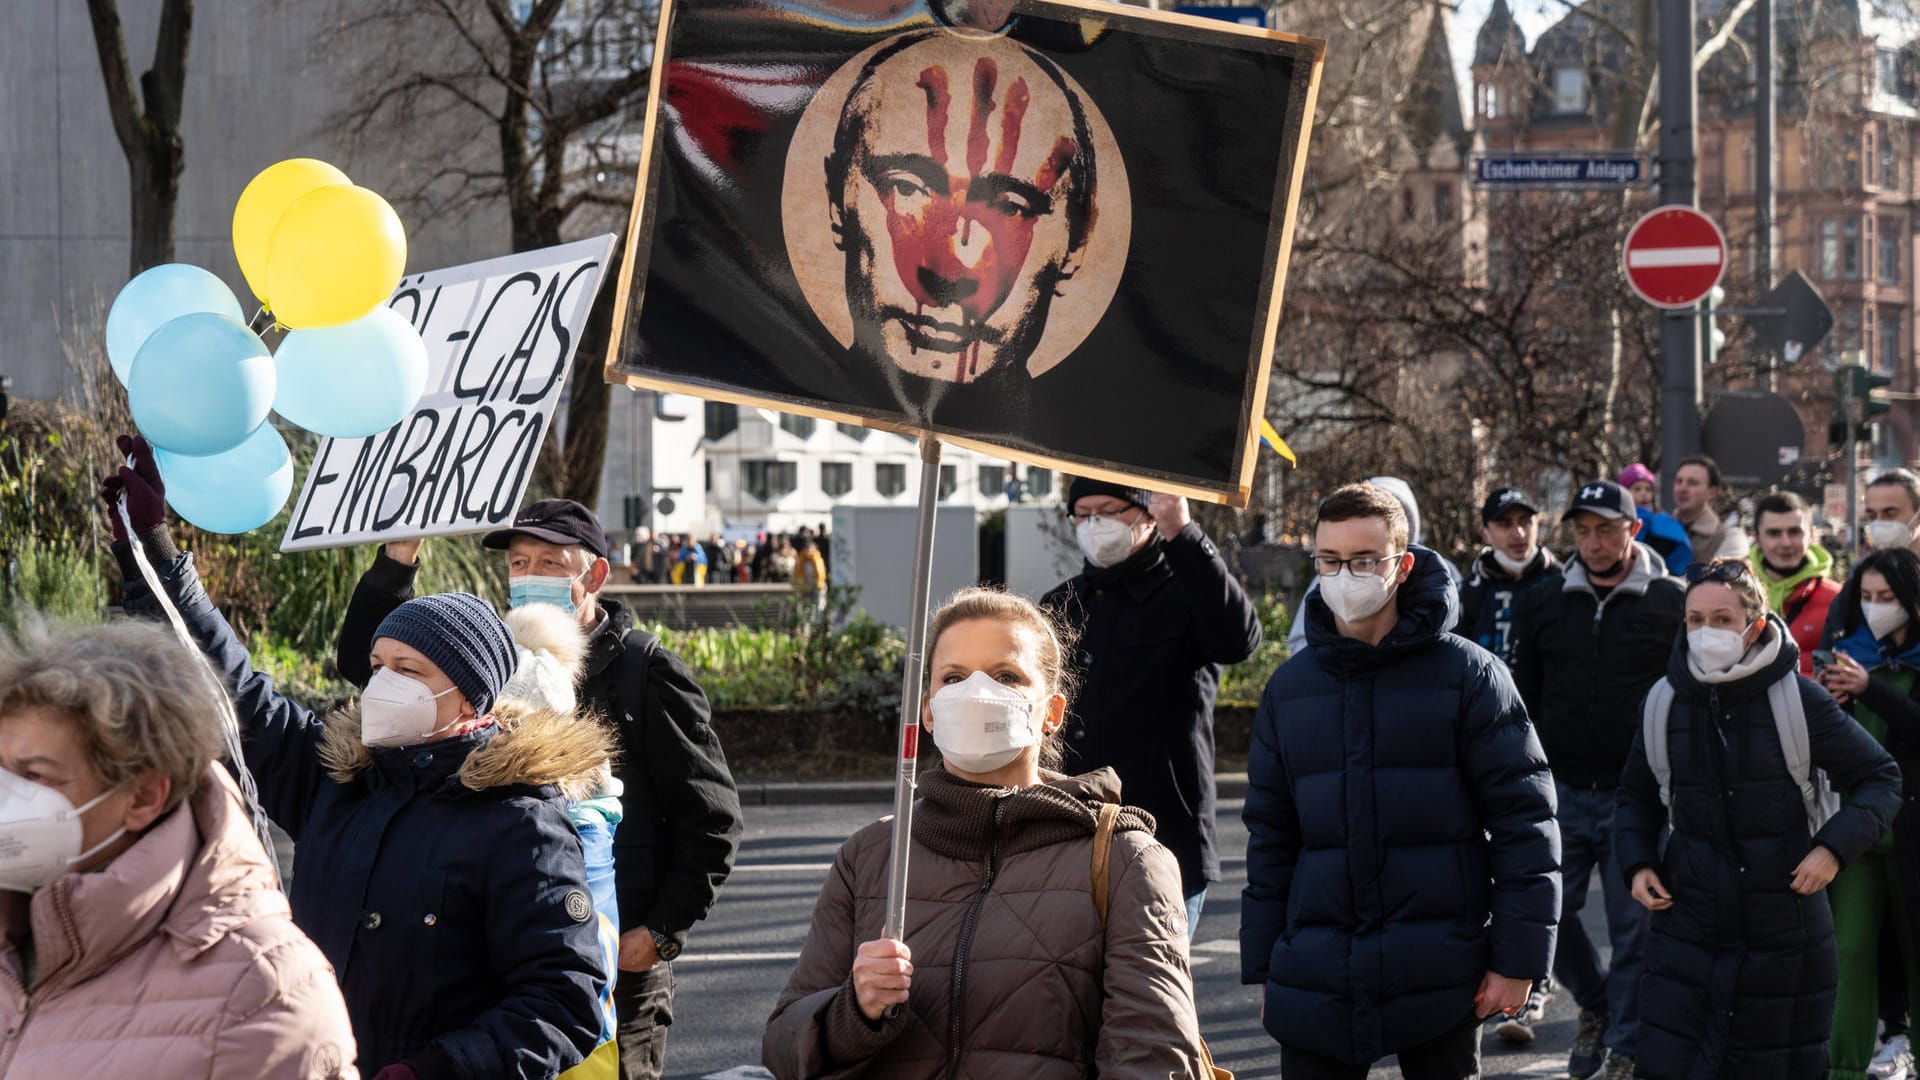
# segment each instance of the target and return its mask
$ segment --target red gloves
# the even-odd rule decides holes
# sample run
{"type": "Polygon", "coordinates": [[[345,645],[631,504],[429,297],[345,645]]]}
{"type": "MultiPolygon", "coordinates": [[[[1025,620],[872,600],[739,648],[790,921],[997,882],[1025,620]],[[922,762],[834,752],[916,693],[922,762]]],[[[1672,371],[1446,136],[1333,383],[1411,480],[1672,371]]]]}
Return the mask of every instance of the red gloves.
{"type": "Polygon", "coordinates": [[[116,541],[130,540],[119,512],[119,502],[123,494],[136,534],[144,534],[166,524],[165,489],[151,448],[143,437],[122,435],[115,441],[121,453],[131,456],[133,463],[131,467],[124,466],[102,478],[99,495],[107,505],[109,521],[116,541]]]}

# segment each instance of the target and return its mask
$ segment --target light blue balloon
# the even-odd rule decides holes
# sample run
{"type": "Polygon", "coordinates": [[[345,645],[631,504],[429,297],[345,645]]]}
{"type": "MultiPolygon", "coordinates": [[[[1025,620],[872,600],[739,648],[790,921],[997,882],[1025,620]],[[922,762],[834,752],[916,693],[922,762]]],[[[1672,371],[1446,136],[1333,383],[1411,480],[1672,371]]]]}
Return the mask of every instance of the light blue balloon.
{"type": "Polygon", "coordinates": [[[272,358],[263,342],[238,320],[214,313],[193,313],[169,321],[153,333],[137,352],[127,383],[132,416],[139,429],[154,446],[178,454],[204,456],[223,453],[241,444],[264,423],[274,400],[276,377],[272,358]]]}
{"type": "Polygon", "coordinates": [[[105,332],[107,353],[114,373],[125,386],[136,355],[149,336],[161,326],[182,315],[200,312],[222,314],[238,322],[245,322],[241,306],[228,286],[213,273],[189,264],[172,263],[155,266],[139,274],[121,290],[109,311],[105,332]]]}
{"type": "Polygon", "coordinates": [[[425,388],[428,364],[427,347],[407,319],[385,306],[360,319],[337,326],[288,332],[274,356],[278,382],[273,410],[285,419],[317,434],[340,438],[372,436],[391,428],[412,413],[425,388]]]}
{"type": "Polygon", "coordinates": [[[157,449],[154,456],[166,489],[166,500],[178,515],[199,528],[216,533],[235,534],[250,532],[272,521],[290,496],[293,479],[293,462],[285,441],[271,425],[263,425],[236,448],[213,456],[188,456],[157,449]]]}

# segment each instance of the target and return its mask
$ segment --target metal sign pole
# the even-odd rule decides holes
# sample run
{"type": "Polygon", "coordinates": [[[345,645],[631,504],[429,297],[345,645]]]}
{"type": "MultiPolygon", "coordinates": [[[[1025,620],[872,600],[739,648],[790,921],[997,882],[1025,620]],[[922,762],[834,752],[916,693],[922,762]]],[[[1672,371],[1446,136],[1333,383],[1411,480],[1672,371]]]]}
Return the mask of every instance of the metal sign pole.
{"type": "Polygon", "coordinates": [[[913,585],[902,690],[897,773],[886,917],[883,937],[904,941],[908,864],[927,631],[929,614],[935,519],[939,493],[941,444],[935,434],[923,433],[919,441],[922,470],[919,497],[913,585]]]}

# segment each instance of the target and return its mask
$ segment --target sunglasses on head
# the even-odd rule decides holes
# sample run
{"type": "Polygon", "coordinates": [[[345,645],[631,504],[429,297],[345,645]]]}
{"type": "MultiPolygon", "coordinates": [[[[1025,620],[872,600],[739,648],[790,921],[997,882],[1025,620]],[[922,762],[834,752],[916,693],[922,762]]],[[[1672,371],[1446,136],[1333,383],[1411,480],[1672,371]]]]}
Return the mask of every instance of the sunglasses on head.
{"type": "Polygon", "coordinates": [[[1686,572],[1686,579],[1691,584],[1707,582],[1730,583],[1751,572],[1751,568],[1745,561],[1728,559],[1690,566],[1686,572]]]}

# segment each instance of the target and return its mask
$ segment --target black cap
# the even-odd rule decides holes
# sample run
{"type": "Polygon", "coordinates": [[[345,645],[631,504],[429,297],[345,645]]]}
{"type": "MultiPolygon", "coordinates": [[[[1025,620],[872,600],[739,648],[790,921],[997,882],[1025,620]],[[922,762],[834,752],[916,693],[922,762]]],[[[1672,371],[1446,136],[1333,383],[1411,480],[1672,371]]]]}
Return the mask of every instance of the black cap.
{"type": "Polygon", "coordinates": [[[522,508],[511,527],[486,534],[482,542],[486,548],[505,550],[516,535],[523,535],[548,543],[564,546],[582,546],[601,559],[607,556],[605,535],[596,516],[583,505],[573,500],[550,499],[537,501],[522,508]]]}
{"type": "Polygon", "coordinates": [[[1483,524],[1495,521],[1510,509],[1517,507],[1525,510],[1530,513],[1537,514],[1538,510],[1533,501],[1518,489],[1506,487],[1493,491],[1482,505],[1481,514],[1483,524]]]}
{"type": "Polygon", "coordinates": [[[1141,489],[1090,478],[1076,477],[1069,484],[1066,508],[1070,514],[1079,500],[1084,497],[1095,496],[1108,496],[1121,499],[1143,509],[1148,509],[1148,496],[1141,489]]]}
{"type": "Polygon", "coordinates": [[[1626,489],[1613,481],[1601,479],[1588,482],[1577,490],[1568,513],[1589,512],[1610,519],[1635,519],[1637,515],[1636,505],[1632,497],[1626,489]]]}

